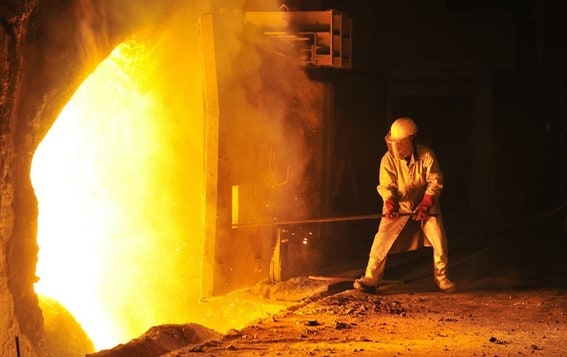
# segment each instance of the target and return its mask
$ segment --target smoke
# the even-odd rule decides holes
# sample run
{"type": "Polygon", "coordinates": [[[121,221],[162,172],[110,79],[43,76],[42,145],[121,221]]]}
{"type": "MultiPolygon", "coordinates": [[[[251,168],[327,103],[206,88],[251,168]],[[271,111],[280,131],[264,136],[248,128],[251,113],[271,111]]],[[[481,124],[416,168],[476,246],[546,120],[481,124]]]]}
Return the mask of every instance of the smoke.
{"type": "MultiPolygon", "coordinates": [[[[92,69],[109,54],[109,51],[133,33],[141,31],[159,31],[177,11],[183,10],[187,2],[182,0],[141,1],[131,0],[74,0],[68,10],[70,14],[62,13],[51,14],[51,18],[57,16],[56,21],[65,24],[58,27],[65,28],[73,34],[76,54],[83,64],[85,68],[92,69]]],[[[191,1],[191,9],[203,9],[208,1],[191,1]]],[[[190,16],[188,22],[192,20],[190,16]]]]}
{"type": "Polygon", "coordinates": [[[288,44],[278,42],[265,36],[260,28],[243,21],[243,14],[238,11],[224,11],[213,17],[215,28],[214,38],[205,40],[214,41],[219,92],[220,127],[219,150],[226,168],[225,178],[229,179],[232,185],[238,185],[242,188],[241,203],[241,217],[243,221],[259,222],[277,219],[304,218],[315,212],[309,212],[308,202],[315,206],[313,187],[320,184],[308,169],[317,170],[316,161],[320,144],[320,134],[322,99],[321,85],[310,81],[298,60],[299,54],[288,44]]]}
{"type": "Polygon", "coordinates": [[[73,10],[72,18],[77,19],[76,30],[75,34],[76,38],[74,42],[78,45],[77,52],[78,56],[82,58],[87,67],[91,67],[99,62],[102,58],[106,57],[107,53],[105,53],[111,45],[108,24],[109,15],[106,6],[96,6],[94,2],[89,0],[77,0],[76,4],[73,10]]]}
{"type": "MultiPolygon", "coordinates": [[[[303,218],[312,215],[318,199],[318,182],[311,179],[320,169],[315,148],[320,147],[321,86],[310,81],[295,60],[292,49],[272,42],[257,28],[243,21],[243,8],[216,6],[212,12],[215,22],[213,38],[204,36],[199,23],[212,10],[209,2],[194,3],[171,1],[156,5],[149,1],[136,5],[134,1],[96,2],[78,0],[73,9],[77,50],[86,66],[94,70],[77,91],[36,152],[31,175],[39,204],[38,242],[40,246],[38,273],[43,293],[62,302],[84,327],[99,350],[135,337],[156,324],[198,322],[221,331],[238,326],[265,313],[261,308],[241,315],[234,311],[207,311],[198,303],[202,294],[204,242],[203,203],[206,176],[205,167],[207,124],[210,107],[204,105],[210,92],[202,69],[211,70],[211,63],[203,63],[203,46],[212,45],[218,91],[212,99],[219,103],[218,162],[220,210],[230,199],[230,185],[242,186],[242,218],[253,222],[277,219],[303,218]],[[103,63],[111,43],[121,43],[103,63]]],[[[271,245],[249,241],[236,252],[240,262],[235,271],[249,270],[249,260],[241,256],[249,251],[267,261],[271,245]]],[[[275,10],[273,2],[257,2],[252,5],[259,9],[275,10]]],[[[259,267],[259,276],[266,277],[265,267],[259,267]]]]}

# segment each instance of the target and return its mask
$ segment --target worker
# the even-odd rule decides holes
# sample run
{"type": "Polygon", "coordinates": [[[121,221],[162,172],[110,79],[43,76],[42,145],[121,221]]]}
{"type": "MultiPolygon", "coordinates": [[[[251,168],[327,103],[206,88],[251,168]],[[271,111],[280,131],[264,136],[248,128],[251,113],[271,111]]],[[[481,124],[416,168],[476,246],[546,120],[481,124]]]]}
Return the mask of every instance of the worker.
{"type": "Polygon", "coordinates": [[[443,188],[443,176],[434,152],[429,148],[415,141],[418,129],[414,121],[408,117],[400,117],[393,122],[385,139],[388,150],[381,159],[377,190],[383,201],[382,217],[371,248],[365,274],[354,282],[354,288],[363,292],[374,293],[379,286],[385,269],[387,255],[391,253],[414,250],[426,246],[433,247],[433,269],[434,281],[439,289],[444,292],[455,292],[455,285],[448,277],[447,271],[448,257],[448,248],[439,203],[439,198],[443,188]]]}

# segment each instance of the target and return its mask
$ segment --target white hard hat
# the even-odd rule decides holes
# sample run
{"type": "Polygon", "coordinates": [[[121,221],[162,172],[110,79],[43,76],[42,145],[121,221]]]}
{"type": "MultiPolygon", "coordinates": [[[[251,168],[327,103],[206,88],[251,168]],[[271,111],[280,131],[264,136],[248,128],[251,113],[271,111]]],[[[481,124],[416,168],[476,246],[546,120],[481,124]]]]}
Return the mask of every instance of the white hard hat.
{"type": "Polygon", "coordinates": [[[395,120],[392,124],[390,130],[390,134],[389,136],[391,140],[397,140],[405,138],[411,136],[415,135],[417,132],[417,127],[415,123],[411,118],[407,117],[402,117],[395,120]]]}

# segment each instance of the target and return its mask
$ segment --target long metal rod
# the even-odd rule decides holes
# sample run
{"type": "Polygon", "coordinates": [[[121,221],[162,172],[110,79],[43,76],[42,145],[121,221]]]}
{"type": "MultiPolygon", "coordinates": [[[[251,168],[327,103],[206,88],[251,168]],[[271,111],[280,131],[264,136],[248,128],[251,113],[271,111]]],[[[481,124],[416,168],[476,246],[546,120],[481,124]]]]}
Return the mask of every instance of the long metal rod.
{"type": "MultiPolygon", "coordinates": [[[[258,226],[270,226],[293,225],[302,224],[317,223],[334,222],[349,221],[364,220],[379,219],[385,216],[382,214],[366,214],[368,215],[346,216],[336,217],[332,217],[316,219],[289,221],[258,222],[256,223],[253,222],[249,223],[240,223],[232,224],[233,228],[243,227],[258,226]]],[[[399,213],[399,216],[414,216],[418,213],[411,212],[406,213],[399,213]]],[[[430,216],[438,216],[438,214],[430,214],[430,216]]]]}

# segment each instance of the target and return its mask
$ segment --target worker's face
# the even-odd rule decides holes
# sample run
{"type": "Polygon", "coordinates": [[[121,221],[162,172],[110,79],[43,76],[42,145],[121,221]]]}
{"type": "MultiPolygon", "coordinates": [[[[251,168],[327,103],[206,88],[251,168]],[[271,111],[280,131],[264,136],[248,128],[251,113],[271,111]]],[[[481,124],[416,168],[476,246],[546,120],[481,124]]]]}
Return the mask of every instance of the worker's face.
{"type": "Polygon", "coordinates": [[[401,160],[406,158],[410,156],[413,152],[413,135],[402,139],[392,140],[389,135],[385,137],[388,149],[388,150],[396,159],[401,160]]]}

